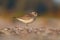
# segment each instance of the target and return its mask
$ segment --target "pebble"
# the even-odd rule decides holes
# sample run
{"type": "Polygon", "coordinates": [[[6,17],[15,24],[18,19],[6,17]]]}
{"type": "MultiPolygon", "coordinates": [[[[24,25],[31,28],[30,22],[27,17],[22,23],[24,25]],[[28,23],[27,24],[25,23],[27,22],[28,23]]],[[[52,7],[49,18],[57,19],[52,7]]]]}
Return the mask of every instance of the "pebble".
{"type": "Polygon", "coordinates": [[[56,35],[60,34],[60,30],[50,29],[46,30],[48,29],[38,28],[34,28],[30,27],[32,28],[26,27],[24,28],[20,27],[22,28],[18,27],[14,27],[13,30],[10,28],[4,27],[6,28],[2,28],[2,31],[6,32],[5,31],[8,33],[15,31],[17,33],[15,34],[25,33],[25,32],[29,34],[30,33],[34,33],[38,34],[42,33],[43,35],[43,33],[50,34],[58,34],[56,35]]]}
{"type": "Polygon", "coordinates": [[[33,29],[34,28],[30,28],[27,30],[28,33],[32,33],[33,29]]]}

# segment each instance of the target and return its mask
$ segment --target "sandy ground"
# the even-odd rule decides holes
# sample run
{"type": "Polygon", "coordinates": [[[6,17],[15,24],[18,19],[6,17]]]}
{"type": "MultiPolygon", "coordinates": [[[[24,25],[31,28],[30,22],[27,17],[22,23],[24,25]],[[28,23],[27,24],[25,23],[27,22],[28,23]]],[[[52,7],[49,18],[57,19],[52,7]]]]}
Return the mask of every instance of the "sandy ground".
{"type": "Polygon", "coordinates": [[[24,23],[17,21],[13,22],[11,21],[7,21],[1,18],[0,19],[0,28],[1,32],[5,33],[4,34],[0,33],[0,40],[60,40],[60,19],[47,18],[41,17],[39,18],[38,18],[32,23],[28,24],[28,25],[27,27],[24,23]],[[6,28],[10,28],[8,31],[3,29],[6,28]]]}

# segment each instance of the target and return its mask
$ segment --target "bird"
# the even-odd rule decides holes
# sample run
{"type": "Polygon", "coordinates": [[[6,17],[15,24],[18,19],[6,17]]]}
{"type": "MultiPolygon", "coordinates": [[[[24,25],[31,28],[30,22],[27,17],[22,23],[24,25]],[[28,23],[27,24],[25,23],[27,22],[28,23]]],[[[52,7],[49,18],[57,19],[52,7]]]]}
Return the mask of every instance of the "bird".
{"type": "Polygon", "coordinates": [[[24,16],[16,18],[18,21],[22,21],[21,22],[26,24],[27,27],[28,25],[28,24],[33,22],[33,20],[34,22],[36,18],[38,14],[38,13],[34,11],[29,11],[31,12],[26,12],[28,13],[24,15],[24,16]]]}

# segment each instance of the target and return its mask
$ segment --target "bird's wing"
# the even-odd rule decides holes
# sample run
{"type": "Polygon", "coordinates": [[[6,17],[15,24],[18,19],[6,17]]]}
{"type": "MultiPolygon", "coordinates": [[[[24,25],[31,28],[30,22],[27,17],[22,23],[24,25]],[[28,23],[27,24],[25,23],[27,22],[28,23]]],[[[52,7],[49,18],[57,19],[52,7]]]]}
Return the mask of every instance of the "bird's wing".
{"type": "Polygon", "coordinates": [[[32,17],[28,15],[26,15],[21,17],[20,18],[20,19],[27,20],[31,19],[32,17]]]}

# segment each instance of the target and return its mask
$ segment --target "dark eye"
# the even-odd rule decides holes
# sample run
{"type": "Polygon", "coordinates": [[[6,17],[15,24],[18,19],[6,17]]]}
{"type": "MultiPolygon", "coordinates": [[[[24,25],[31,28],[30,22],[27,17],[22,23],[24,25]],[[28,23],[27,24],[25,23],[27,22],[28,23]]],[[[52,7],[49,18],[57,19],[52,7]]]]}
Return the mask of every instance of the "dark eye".
{"type": "Polygon", "coordinates": [[[34,13],[37,14],[37,12],[34,13]]]}

